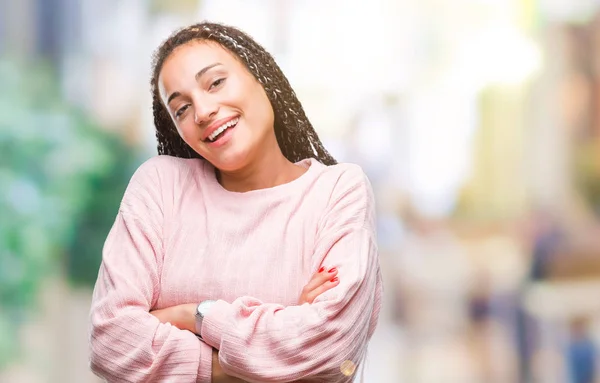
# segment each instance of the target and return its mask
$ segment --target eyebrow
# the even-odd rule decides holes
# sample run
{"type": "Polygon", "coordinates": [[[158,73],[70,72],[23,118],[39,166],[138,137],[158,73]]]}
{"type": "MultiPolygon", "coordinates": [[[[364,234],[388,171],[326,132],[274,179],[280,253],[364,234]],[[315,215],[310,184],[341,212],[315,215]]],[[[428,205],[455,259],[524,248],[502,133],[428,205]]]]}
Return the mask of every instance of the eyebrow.
{"type": "MultiPolygon", "coordinates": [[[[195,79],[197,80],[205,74],[206,72],[215,67],[222,64],[217,62],[217,63],[212,64],[203,68],[197,74],[196,72],[195,79]]],[[[167,105],[175,98],[181,96],[181,92],[174,92],[169,96],[167,101],[167,105]]]]}

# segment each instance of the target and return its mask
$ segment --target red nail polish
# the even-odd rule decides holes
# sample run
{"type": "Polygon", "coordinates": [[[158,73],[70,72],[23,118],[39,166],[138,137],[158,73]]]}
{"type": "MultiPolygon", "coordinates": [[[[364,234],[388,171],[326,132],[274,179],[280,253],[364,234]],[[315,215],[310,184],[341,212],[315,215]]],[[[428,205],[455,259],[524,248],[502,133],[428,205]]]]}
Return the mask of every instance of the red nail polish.
{"type": "Polygon", "coordinates": [[[324,271],[326,269],[323,267],[321,267],[318,272],[320,273],[324,271]]]}
{"type": "Polygon", "coordinates": [[[334,267],[335,268],[332,268],[327,272],[331,273],[333,273],[338,270],[334,267]]]}
{"type": "Polygon", "coordinates": [[[335,277],[331,279],[330,282],[334,283],[338,281],[339,281],[338,277],[335,277]]]}

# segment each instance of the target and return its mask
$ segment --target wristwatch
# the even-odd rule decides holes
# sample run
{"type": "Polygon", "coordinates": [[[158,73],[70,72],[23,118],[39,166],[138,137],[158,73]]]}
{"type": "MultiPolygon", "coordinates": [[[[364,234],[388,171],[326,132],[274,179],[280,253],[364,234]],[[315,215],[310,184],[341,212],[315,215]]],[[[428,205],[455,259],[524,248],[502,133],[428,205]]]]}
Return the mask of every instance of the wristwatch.
{"type": "Polygon", "coordinates": [[[202,302],[197,306],[195,317],[195,324],[196,334],[201,337],[201,330],[204,317],[206,316],[212,306],[215,302],[214,300],[206,300],[202,302]]]}

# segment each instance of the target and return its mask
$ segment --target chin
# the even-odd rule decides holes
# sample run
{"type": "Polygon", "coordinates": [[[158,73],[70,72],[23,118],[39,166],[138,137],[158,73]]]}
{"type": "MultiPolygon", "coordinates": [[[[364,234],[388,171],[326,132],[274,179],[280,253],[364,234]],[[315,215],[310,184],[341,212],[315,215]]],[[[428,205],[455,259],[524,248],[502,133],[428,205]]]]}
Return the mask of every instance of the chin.
{"type": "Polygon", "coordinates": [[[224,153],[217,158],[212,157],[209,161],[214,167],[222,171],[233,172],[241,169],[247,166],[249,161],[247,155],[243,153],[235,153],[227,154],[229,153],[224,153]]]}

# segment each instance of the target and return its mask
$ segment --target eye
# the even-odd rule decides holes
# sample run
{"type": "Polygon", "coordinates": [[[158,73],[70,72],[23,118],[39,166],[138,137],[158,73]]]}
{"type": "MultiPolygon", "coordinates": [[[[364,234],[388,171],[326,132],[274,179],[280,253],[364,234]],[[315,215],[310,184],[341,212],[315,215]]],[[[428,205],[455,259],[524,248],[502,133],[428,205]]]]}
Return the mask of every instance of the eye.
{"type": "Polygon", "coordinates": [[[209,89],[212,89],[217,87],[221,85],[225,82],[225,78],[221,78],[216,80],[211,84],[209,89]]]}
{"type": "Polygon", "coordinates": [[[190,104],[187,104],[185,105],[176,111],[175,116],[177,118],[181,117],[186,110],[188,109],[189,105],[190,104]]]}

